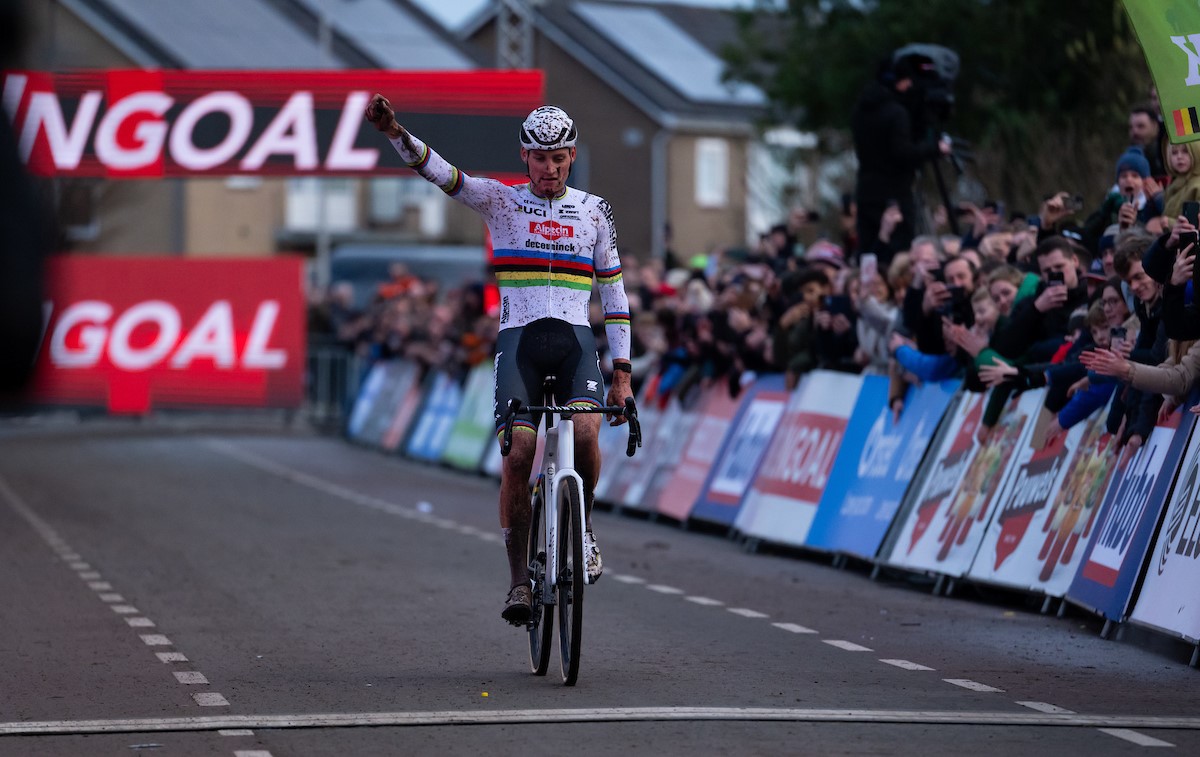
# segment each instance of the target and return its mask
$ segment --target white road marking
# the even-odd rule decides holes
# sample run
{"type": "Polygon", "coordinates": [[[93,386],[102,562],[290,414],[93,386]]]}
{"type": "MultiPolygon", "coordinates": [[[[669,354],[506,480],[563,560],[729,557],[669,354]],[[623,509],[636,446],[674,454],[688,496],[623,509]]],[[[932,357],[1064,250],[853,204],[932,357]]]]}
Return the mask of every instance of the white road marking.
{"type": "Polygon", "coordinates": [[[685,593],[684,590],[670,586],[658,584],[650,584],[645,586],[646,589],[652,591],[663,594],[672,595],[680,595],[685,593]]]}
{"type": "Polygon", "coordinates": [[[270,751],[264,750],[235,750],[234,755],[236,757],[273,757],[270,751]]]}
{"type": "Polygon", "coordinates": [[[100,600],[107,603],[122,603],[126,601],[121,594],[113,593],[105,593],[99,595],[100,600]]]}
{"type": "Polygon", "coordinates": [[[860,652],[869,652],[873,650],[864,646],[845,640],[830,640],[826,639],[822,642],[845,651],[860,652]]]}
{"type": "Polygon", "coordinates": [[[479,538],[485,541],[493,543],[503,543],[503,537],[497,534],[491,533],[482,533],[479,538]]]}
{"type": "Polygon", "coordinates": [[[88,587],[93,590],[99,592],[108,592],[113,590],[112,583],[101,581],[88,582],[88,587]]]}
{"type": "Polygon", "coordinates": [[[145,634],[140,636],[141,640],[148,646],[171,646],[172,643],[167,636],[158,634],[145,634]]]}
{"type": "Polygon", "coordinates": [[[88,571],[86,572],[81,572],[79,575],[80,578],[86,581],[97,581],[102,579],[101,573],[94,571],[88,571]]]}
{"type": "Polygon", "coordinates": [[[192,695],[193,700],[200,706],[229,706],[229,702],[224,696],[219,693],[213,692],[206,692],[202,693],[197,693],[192,695]]]}
{"type": "MultiPolygon", "coordinates": [[[[36,735],[106,733],[143,733],[169,731],[212,731],[222,729],[276,729],[439,725],[607,722],[702,721],[857,723],[1083,727],[1112,729],[1133,728],[1200,731],[1200,716],[1147,716],[1048,714],[1026,711],[959,711],[705,707],[658,707],[654,708],[608,708],[416,711],[307,714],[233,715],[133,719],[0,722],[0,735],[36,735]]],[[[214,693],[192,694],[197,701],[202,697],[214,702],[214,693]]]]}
{"type": "Polygon", "coordinates": [[[74,570],[79,571],[84,571],[92,569],[89,563],[76,561],[68,562],[68,567],[74,570]]]}
{"type": "Polygon", "coordinates": [[[814,634],[818,633],[816,630],[800,625],[792,623],[773,623],[772,626],[795,634],[814,634]]]}
{"type": "Polygon", "coordinates": [[[916,671],[931,671],[935,669],[933,668],[910,661],[899,659],[882,659],[879,661],[905,670],[916,671]]]}
{"type": "Polygon", "coordinates": [[[1176,746],[1172,743],[1139,733],[1131,729],[1119,728],[1099,728],[1101,732],[1143,747],[1173,747],[1176,746]]]}
{"type": "Polygon", "coordinates": [[[140,611],[135,607],[130,605],[124,605],[117,604],[109,606],[116,614],[136,614],[140,611]]]}
{"type": "Polygon", "coordinates": [[[721,606],[725,603],[719,600],[701,596],[687,596],[684,600],[703,606],[721,606]]]}
{"type": "Polygon", "coordinates": [[[177,652],[159,652],[155,656],[163,663],[188,662],[188,658],[184,654],[177,652]]]}
{"type": "Polygon", "coordinates": [[[130,627],[141,628],[155,627],[155,623],[151,619],[144,617],[128,617],[124,619],[130,627]]]}
{"type": "Polygon", "coordinates": [[[613,575],[612,578],[619,582],[630,585],[637,585],[646,583],[646,580],[640,577],[631,575],[619,574],[621,575],[613,575]]]}
{"type": "Polygon", "coordinates": [[[245,736],[253,736],[255,731],[248,729],[223,729],[218,731],[218,734],[222,736],[236,737],[245,736]]]}
{"type": "Polygon", "coordinates": [[[73,551],[68,551],[60,554],[60,556],[64,561],[71,562],[81,561],[82,557],[78,554],[73,551]]]}
{"type": "Polygon", "coordinates": [[[187,672],[174,672],[174,676],[179,683],[187,685],[197,685],[209,683],[206,677],[200,672],[189,671],[187,672]]]}
{"type": "Polygon", "coordinates": [[[1018,701],[1016,704],[1032,709],[1036,711],[1051,714],[1075,714],[1074,711],[1051,704],[1043,702],[1033,701],[1018,701]]]}
{"type": "Polygon", "coordinates": [[[1003,693],[1004,690],[967,679],[942,679],[946,682],[959,687],[977,692],[988,693],[1003,693]]]}
{"type": "Polygon", "coordinates": [[[746,608],[728,608],[728,612],[747,618],[755,619],[768,617],[767,614],[746,608]]]}

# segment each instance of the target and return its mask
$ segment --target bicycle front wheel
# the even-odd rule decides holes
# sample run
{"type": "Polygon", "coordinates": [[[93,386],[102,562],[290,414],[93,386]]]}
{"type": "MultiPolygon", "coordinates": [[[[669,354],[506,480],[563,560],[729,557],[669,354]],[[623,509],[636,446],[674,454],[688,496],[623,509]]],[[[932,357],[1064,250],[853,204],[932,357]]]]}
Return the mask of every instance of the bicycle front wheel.
{"type": "Polygon", "coordinates": [[[528,627],[530,668],[533,674],[540,676],[545,675],[549,667],[554,619],[552,607],[544,603],[543,598],[546,585],[546,535],[544,531],[544,517],[545,497],[544,480],[539,477],[531,498],[531,515],[528,546],[529,567],[533,585],[531,615],[528,627]]]}
{"type": "Polygon", "coordinates": [[[567,480],[560,488],[559,504],[558,585],[557,603],[559,620],[559,643],[562,678],[565,685],[574,685],[578,675],[582,636],[583,599],[586,571],[583,554],[584,524],[581,520],[580,494],[574,482],[567,480]]]}

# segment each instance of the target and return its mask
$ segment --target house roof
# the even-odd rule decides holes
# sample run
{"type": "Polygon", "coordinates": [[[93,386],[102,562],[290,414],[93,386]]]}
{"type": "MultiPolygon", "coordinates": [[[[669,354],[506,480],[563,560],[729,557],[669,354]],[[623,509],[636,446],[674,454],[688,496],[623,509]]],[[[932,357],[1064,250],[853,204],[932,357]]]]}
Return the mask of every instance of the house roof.
{"type": "Polygon", "coordinates": [[[187,69],[303,69],[384,68],[408,70],[468,70],[477,67],[475,62],[441,26],[406,0],[127,0],[58,0],[141,66],[187,69]],[[323,49],[321,27],[323,15],[330,22],[328,50],[323,49]]]}
{"type": "MultiPolygon", "coordinates": [[[[707,124],[747,124],[766,107],[766,98],[760,90],[748,84],[727,85],[720,80],[725,66],[720,58],[720,46],[735,40],[737,31],[733,13],[720,9],[640,2],[615,2],[611,0],[557,0],[534,6],[535,26],[553,42],[662,125],[707,124]]],[[[496,19],[497,11],[489,7],[464,27],[461,34],[467,39],[496,19]]]]}

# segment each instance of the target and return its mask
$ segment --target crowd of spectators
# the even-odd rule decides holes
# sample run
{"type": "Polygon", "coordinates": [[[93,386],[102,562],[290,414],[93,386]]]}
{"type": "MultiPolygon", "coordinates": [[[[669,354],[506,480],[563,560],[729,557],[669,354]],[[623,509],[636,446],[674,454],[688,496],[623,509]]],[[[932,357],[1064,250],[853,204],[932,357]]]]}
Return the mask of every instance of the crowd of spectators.
{"type": "MultiPolygon", "coordinates": [[[[943,212],[937,233],[917,236],[900,248],[891,235],[905,220],[899,207],[888,205],[875,224],[857,224],[853,202],[845,203],[838,223],[823,227],[816,215],[797,208],[785,221],[763,233],[754,249],[728,249],[689,258],[642,260],[626,252],[622,262],[632,319],[634,376],[659,402],[673,396],[687,403],[701,386],[718,384],[736,396],[758,373],[783,373],[790,388],[812,369],[887,375],[891,381],[890,403],[898,415],[912,383],[958,378],[973,392],[995,388],[978,435],[986,439],[1011,395],[1033,387],[1047,387],[1045,408],[1055,415],[1051,438],[1110,403],[1109,430],[1133,448],[1145,440],[1158,417],[1183,406],[1200,369],[1200,315],[1191,307],[1192,250],[1188,236],[1197,226],[1185,213],[1200,196],[1200,151],[1191,144],[1166,146],[1161,131],[1148,133],[1143,122],[1152,105],[1131,110],[1130,147],[1117,155],[1110,184],[1093,188],[1097,200],[1089,213],[1083,197],[1051,192],[1033,213],[1004,213],[1002,203],[962,204],[955,209],[967,227],[965,234],[951,235],[943,212]],[[856,239],[857,228],[878,228],[876,239],[856,239]],[[1161,150],[1158,161],[1149,161],[1146,151],[1161,150]]],[[[368,360],[402,357],[458,374],[491,357],[498,322],[485,308],[483,283],[440,293],[436,287],[398,270],[365,312],[354,312],[338,284],[314,312],[316,328],[368,360]]],[[[594,301],[593,320],[605,367],[603,317],[594,301]]]]}

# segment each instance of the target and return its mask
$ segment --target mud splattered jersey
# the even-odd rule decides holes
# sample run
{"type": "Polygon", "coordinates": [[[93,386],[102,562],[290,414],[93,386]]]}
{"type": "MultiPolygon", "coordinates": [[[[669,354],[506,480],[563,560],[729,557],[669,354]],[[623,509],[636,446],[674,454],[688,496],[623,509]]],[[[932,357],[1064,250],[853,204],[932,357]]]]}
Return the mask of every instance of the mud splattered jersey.
{"type": "Polygon", "coordinates": [[[450,196],[479,212],[488,226],[493,244],[493,263],[500,294],[500,330],[514,328],[548,317],[587,327],[593,279],[598,283],[610,351],[613,358],[630,359],[630,318],[628,300],[623,286],[612,209],[603,198],[570,187],[558,198],[548,199],[535,196],[529,184],[510,187],[498,181],[472,177],[460,171],[411,134],[390,141],[407,164],[450,196]]]}

